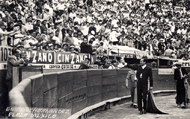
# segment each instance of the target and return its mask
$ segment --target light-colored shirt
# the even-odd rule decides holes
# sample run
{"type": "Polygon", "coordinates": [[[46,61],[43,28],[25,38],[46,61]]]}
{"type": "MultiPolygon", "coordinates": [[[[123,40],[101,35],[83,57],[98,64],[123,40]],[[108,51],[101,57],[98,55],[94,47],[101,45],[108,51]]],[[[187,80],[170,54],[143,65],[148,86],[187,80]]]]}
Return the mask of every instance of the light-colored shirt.
{"type": "Polygon", "coordinates": [[[109,69],[117,69],[119,68],[112,65],[107,68],[109,69]]]}
{"type": "Polygon", "coordinates": [[[146,63],[143,67],[142,65],[142,69],[145,69],[146,65],[146,63]]]}

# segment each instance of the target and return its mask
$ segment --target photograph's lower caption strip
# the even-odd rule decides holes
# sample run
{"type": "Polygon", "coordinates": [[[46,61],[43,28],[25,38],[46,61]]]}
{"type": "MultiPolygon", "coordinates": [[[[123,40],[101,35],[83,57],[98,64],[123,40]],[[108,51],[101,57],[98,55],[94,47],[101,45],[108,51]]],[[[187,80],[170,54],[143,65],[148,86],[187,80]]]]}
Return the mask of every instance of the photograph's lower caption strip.
{"type": "Polygon", "coordinates": [[[21,107],[7,107],[6,112],[8,113],[8,117],[11,118],[32,118],[37,119],[35,118],[48,119],[67,119],[71,114],[71,109],[66,109],[50,108],[37,108],[21,107]]]}

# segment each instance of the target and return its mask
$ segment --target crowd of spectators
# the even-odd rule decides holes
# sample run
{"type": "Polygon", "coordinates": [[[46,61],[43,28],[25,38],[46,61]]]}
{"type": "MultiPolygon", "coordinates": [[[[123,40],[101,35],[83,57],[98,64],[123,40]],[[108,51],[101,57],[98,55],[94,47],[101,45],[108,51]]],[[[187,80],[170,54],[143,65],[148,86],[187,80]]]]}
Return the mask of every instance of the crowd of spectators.
{"type": "Polygon", "coordinates": [[[137,49],[150,52],[157,56],[167,56],[171,58],[185,58],[189,57],[190,49],[189,45],[190,39],[190,31],[189,27],[190,19],[190,12],[187,8],[187,2],[183,0],[108,0],[110,1],[102,0],[8,0],[4,1],[0,1],[0,45],[4,46],[8,45],[13,47],[37,50],[60,51],[65,52],[86,53],[102,55],[107,54],[111,51],[112,45],[127,46],[137,48],[137,49]]]}

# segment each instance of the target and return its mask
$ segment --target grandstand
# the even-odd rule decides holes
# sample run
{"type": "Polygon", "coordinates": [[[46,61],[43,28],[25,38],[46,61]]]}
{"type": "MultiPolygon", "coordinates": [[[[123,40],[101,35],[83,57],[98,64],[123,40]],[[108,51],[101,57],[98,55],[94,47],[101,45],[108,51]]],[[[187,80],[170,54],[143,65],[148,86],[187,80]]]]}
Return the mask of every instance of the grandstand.
{"type": "MultiPolygon", "coordinates": [[[[126,46],[132,47],[144,51],[148,51],[157,56],[164,56],[167,48],[173,51],[166,55],[170,57],[182,58],[185,54],[189,55],[189,17],[190,13],[185,0],[176,1],[174,0],[135,0],[137,1],[129,0],[85,0],[69,0],[8,0],[6,1],[1,1],[0,15],[1,17],[1,46],[8,46],[34,50],[63,50],[64,43],[72,47],[74,46],[78,52],[81,52],[81,45],[84,40],[88,38],[88,45],[94,45],[97,47],[92,47],[92,51],[96,51],[102,42],[105,55],[108,54],[109,42],[113,42],[113,45],[126,46]]],[[[69,52],[70,47],[67,51],[69,52]]]]}
{"type": "MultiPolygon", "coordinates": [[[[61,108],[69,107],[73,114],[87,107],[102,101],[105,101],[103,105],[107,105],[106,99],[111,99],[117,97],[126,96],[126,89],[124,85],[125,76],[128,69],[114,70],[106,70],[111,64],[109,60],[110,56],[120,58],[124,58],[127,63],[132,64],[138,62],[133,59],[139,59],[146,55],[151,62],[151,67],[156,68],[154,73],[159,85],[155,89],[160,90],[165,89],[170,90],[174,90],[172,66],[174,61],[182,61],[184,67],[190,67],[189,59],[190,47],[190,31],[189,26],[190,22],[189,0],[0,0],[0,85],[3,85],[6,74],[8,55],[11,55],[11,48],[19,48],[25,56],[30,57],[26,61],[36,66],[18,67],[17,71],[23,68],[25,72],[22,74],[27,77],[18,78],[14,86],[21,87],[20,96],[25,96],[21,102],[29,104],[33,106],[40,106],[44,100],[44,104],[48,108],[55,104],[61,108]],[[67,71],[60,73],[56,73],[65,69],[78,69],[80,64],[84,59],[90,57],[93,70],[73,71],[67,71]],[[107,92],[102,92],[102,88],[109,89],[110,77],[114,84],[115,90],[114,94],[107,92]],[[75,98],[80,100],[84,98],[85,102],[77,102],[79,107],[75,108],[75,98]],[[96,101],[92,94],[97,92],[92,91],[100,90],[96,101]],[[92,80],[93,87],[92,90],[88,90],[91,85],[90,82],[87,86],[87,81],[92,80]],[[60,95],[64,89],[69,89],[69,92],[60,95]],[[32,75],[41,74],[33,77],[29,77],[29,73],[32,75]],[[166,75],[169,76],[169,80],[164,80],[166,75]],[[68,103],[68,105],[63,105],[64,100],[68,103]],[[161,60],[156,63],[158,56],[161,60]],[[37,67],[40,69],[40,72],[36,72],[37,67]],[[165,68],[169,66],[168,70],[158,68],[165,68]],[[37,79],[41,80],[40,84],[34,82],[40,81],[37,79]],[[91,91],[88,95],[86,91],[91,91]],[[37,97],[32,97],[35,93],[37,97]],[[31,97],[24,99],[29,95],[31,97]],[[19,84],[22,79],[23,83],[19,84]],[[162,78],[163,82],[159,83],[162,78]],[[21,86],[25,83],[24,88],[21,86]],[[131,58],[134,60],[126,60],[131,58]],[[57,72],[49,74],[49,72],[57,72]],[[162,75],[158,75],[161,71],[162,75]],[[62,78],[64,83],[62,86],[62,78]],[[89,99],[87,104],[87,96],[89,99]],[[105,84],[100,83],[105,81],[105,84]],[[62,98],[63,95],[67,98],[62,98]],[[42,100],[41,95],[44,96],[42,100]],[[49,98],[45,103],[47,97],[49,98]],[[99,82],[95,81],[96,78],[99,82]],[[46,89],[40,90],[45,87],[46,89]],[[35,70],[31,70],[33,67],[35,70]],[[59,94],[53,92],[58,92],[59,94]]],[[[0,86],[1,92],[0,97],[3,91],[2,86],[0,86]]],[[[83,114],[86,115],[87,111],[83,114]]],[[[0,102],[2,102],[1,97],[0,102]]]]}

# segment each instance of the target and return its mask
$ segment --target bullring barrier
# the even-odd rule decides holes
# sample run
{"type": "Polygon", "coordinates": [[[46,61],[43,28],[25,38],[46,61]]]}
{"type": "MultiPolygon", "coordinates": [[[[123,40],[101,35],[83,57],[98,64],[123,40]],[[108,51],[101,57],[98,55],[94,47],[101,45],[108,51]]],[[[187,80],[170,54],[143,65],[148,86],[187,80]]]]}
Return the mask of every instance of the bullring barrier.
{"type": "MultiPolygon", "coordinates": [[[[72,119],[76,119],[83,116],[83,118],[88,117],[87,112],[90,116],[89,112],[93,113],[92,110],[97,111],[96,109],[101,108],[100,110],[109,108],[110,104],[116,102],[121,101],[125,101],[130,98],[130,87],[129,89],[125,87],[125,81],[127,73],[129,69],[110,70],[106,69],[100,70],[88,69],[90,70],[79,70],[65,71],[54,73],[48,73],[40,74],[26,78],[10,91],[9,95],[11,104],[11,107],[20,107],[43,108],[50,108],[63,109],[67,109],[71,111],[71,113],[66,115],[61,115],[60,119],[65,119],[67,118],[72,119]]],[[[158,69],[153,69],[154,89],[158,94],[162,90],[168,91],[175,92],[175,85],[173,75],[158,75],[158,69]]]]}

